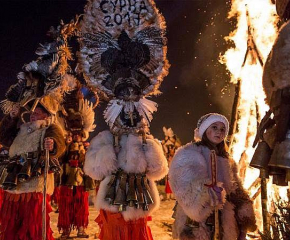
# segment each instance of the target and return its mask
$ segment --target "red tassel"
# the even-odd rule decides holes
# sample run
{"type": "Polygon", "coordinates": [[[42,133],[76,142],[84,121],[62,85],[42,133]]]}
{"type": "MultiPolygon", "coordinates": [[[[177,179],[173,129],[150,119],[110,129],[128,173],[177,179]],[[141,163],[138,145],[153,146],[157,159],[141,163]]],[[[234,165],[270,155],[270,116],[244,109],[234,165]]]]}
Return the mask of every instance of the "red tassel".
{"type": "Polygon", "coordinates": [[[88,192],[86,192],[83,186],[75,187],[73,189],[66,186],[61,186],[60,193],[60,198],[61,200],[59,204],[59,212],[58,227],[59,231],[64,230],[68,230],[81,227],[87,228],[88,224],[89,208],[88,196],[88,192]]]}
{"type": "Polygon", "coordinates": [[[125,221],[121,213],[112,213],[107,211],[101,210],[99,215],[96,220],[96,221],[101,229],[101,232],[99,238],[102,240],[153,240],[150,228],[147,225],[147,218],[142,218],[135,220],[125,221]]]}
{"type": "MultiPolygon", "coordinates": [[[[42,193],[32,193],[12,194],[5,192],[4,194],[5,196],[0,214],[1,223],[0,230],[0,240],[21,240],[42,239],[42,201],[43,197],[42,193]],[[27,200],[30,195],[31,197],[27,200]]],[[[50,226],[50,220],[49,213],[51,212],[51,208],[49,204],[49,197],[47,197],[47,207],[46,211],[47,225],[47,240],[54,240],[50,226]]]]}

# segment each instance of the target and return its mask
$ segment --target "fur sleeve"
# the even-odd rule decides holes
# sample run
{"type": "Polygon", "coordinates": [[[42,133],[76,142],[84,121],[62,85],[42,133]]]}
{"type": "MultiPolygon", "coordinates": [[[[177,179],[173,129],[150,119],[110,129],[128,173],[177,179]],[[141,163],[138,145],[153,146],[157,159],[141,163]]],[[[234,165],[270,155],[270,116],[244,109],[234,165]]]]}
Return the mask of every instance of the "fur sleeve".
{"type": "Polygon", "coordinates": [[[93,138],[90,144],[90,146],[86,154],[85,162],[84,167],[84,172],[92,178],[96,180],[103,180],[103,178],[110,175],[117,170],[117,158],[114,150],[113,143],[113,138],[112,134],[108,131],[103,131],[93,138]]]}
{"type": "Polygon", "coordinates": [[[1,122],[0,123],[0,143],[5,146],[8,147],[10,147],[12,143],[18,132],[17,124],[18,120],[18,118],[12,118],[8,115],[5,115],[1,122]]]}
{"type": "Polygon", "coordinates": [[[245,189],[244,189],[240,180],[238,176],[237,165],[232,159],[231,163],[231,167],[233,172],[234,183],[236,187],[235,191],[234,191],[228,195],[228,201],[229,201],[235,205],[236,218],[240,228],[244,230],[255,231],[257,227],[256,224],[255,215],[253,206],[253,202],[250,199],[248,194],[245,189]]]}
{"type": "Polygon", "coordinates": [[[64,136],[62,131],[57,125],[53,124],[46,130],[44,138],[48,137],[53,139],[54,141],[54,151],[50,153],[50,156],[53,157],[57,158],[61,156],[65,151],[66,148],[64,136]]]}
{"type": "Polygon", "coordinates": [[[162,146],[161,145],[157,140],[153,139],[147,139],[147,143],[145,146],[145,155],[147,163],[147,177],[154,181],[159,180],[166,176],[168,172],[168,164],[163,152],[162,146]]]}
{"type": "MultiPolygon", "coordinates": [[[[192,220],[200,222],[206,220],[212,212],[214,208],[212,204],[209,190],[210,189],[203,184],[209,184],[211,181],[208,176],[206,162],[204,158],[201,154],[193,149],[192,144],[189,144],[184,147],[180,148],[176,153],[172,161],[169,172],[169,179],[171,187],[180,205],[184,211],[192,220]]],[[[223,197],[223,202],[225,201],[223,197]]]]}

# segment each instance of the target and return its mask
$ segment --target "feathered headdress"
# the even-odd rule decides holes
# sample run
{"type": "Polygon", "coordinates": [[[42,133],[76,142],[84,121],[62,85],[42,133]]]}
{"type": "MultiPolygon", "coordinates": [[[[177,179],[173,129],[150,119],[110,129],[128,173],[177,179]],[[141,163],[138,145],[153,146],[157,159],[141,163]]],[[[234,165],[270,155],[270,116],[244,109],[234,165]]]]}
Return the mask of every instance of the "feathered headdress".
{"type": "Polygon", "coordinates": [[[74,132],[81,132],[83,135],[83,140],[85,140],[89,137],[89,133],[93,131],[96,126],[94,123],[95,118],[95,114],[94,110],[98,103],[98,98],[96,94],[94,103],[88,99],[85,99],[84,95],[82,91],[84,87],[78,82],[75,89],[65,94],[63,103],[62,104],[63,107],[62,110],[64,121],[64,125],[63,127],[65,131],[74,132]]]}
{"type": "Polygon", "coordinates": [[[88,84],[93,87],[96,91],[101,92],[109,102],[108,108],[105,112],[105,120],[112,127],[117,118],[121,114],[127,114],[129,110],[131,127],[137,127],[132,122],[132,116],[137,113],[148,123],[152,118],[152,114],[156,109],[157,104],[145,99],[146,96],[159,94],[158,89],[163,79],[168,73],[169,64],[166,57],[167,49],[166,45],[167,41],[165,34],[166,25],[163,17],[158,11],[153,0],[118,1],[114,2],[103,0],[91,0],[86,6],[83,20],[81,24],[81,34],[80,43],[81,47],[79,55],[79,71],[83,72],[85,78],[88,84]]]}
{"type": "Polygon", "coordinates": [[[8,113],[12,109],[14,104],[18,104],[22,107],[28,108],[28,103],[35,102],[30,107],[32,106],[32,110],[41,100],[51,94],[58,94],[60,87],[68,86],[66,79],[70,78],[66,75],[71,71],[67,61],[72,60],[72,56],[68,46],[68,38],[74,35],[77,29],[77,25],[78,21],[73,21],[69,24],[65,24],[62,22],[56,29],[51,27],[47,35],[52,38],[52,42],[43,44],[35,51],[38,56],[37,60],[31,62],[23,66],[23,71],[18,74],[18,82],[10,87],[6,94],[6,99],[1,102],[1,107],[4,113],[8,113]]]}

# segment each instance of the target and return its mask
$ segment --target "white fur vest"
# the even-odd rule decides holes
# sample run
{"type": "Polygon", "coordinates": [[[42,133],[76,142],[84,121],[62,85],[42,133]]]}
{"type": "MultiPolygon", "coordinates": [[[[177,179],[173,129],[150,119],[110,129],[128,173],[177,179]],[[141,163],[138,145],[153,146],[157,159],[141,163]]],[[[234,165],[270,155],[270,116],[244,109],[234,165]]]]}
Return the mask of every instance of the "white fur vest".
{"type": "Polygon", "coordinates": [[[84,168],[85,173],[95,180],[103,180],[100,185],[95,204],[97,209],[102,209],[114,212],[118,212],[118,206],[109,205],[105,200],[104,201],[111,175],[114,172],[119,168],[128,173],[142,173],[146,172],[147,178],[149,179],[151,191],[151,195],[155,203],[149,206],[149,211],[128,207],[122,213],[125,220],[136,219],[150,215],[154,210],[158,208],[160,201],[158,191],[154,181],[162,179],[167,174],[168,170],[167,161],[163,153],[161,144],[156,139],[146,139],[147,143],[143,146],[142,137],[131,134],[121,136],[120,145],[121,148],[117,156],[113,145],[113,135],[108,131],[103,131],[93,138],[90,144],[86,157],[84,168]]]}
{"type": "MultiPolygon", "coordinates": [[[[176,220],[174,226],[175,238],[179,238],[180,233],[183,232],[186,216],[199,223],[200,227],[194,232],[195,240],[210,240],[209,228],[204,224],[208,217],[213,213],[214,207],[212,203],[208,187],[203,184],[211,184],[210,150],[204,146],[199,146],[189,143],[177,151],[172,161],[169,172],[169,178],[172,189],[177,198],[178,204],[176,215],[176,220]]],[[[221,157],[217,157],[217,177],[218,185],[224,187],[223,195],[235,194],[239,190],[243,193],[242,206],[235,206],[234,202],[227,201],[224,196],[221,204],[217,206],[221,209],[222,215],[221,223],[223,231],[223,236],[222,240],[237,240],[239,231],[236,218],[241,219],[241,222],[246,219],[251,219],[255,224],[255,219],[252,204],[244,190],[239,182],[234,161],[221,157]],[[237,217],[235,214],[237,211],[237,217]]]]}
{"type": "MultiPolygon", "coordinates": [[[[9,150],[9,156],[12,157],[23,153],[32,152],[42,149],[42,145],[44,136],[47,129],[50,126],[51,122],[50,120],[40,120],[32,122],[26,123],[21,125],[20,129],[9,150]]],[[[8,190],[8,192],[18,194],[22,193],[37,192],[42,192],[43,190],[44,180],[43,176],[38,176],[40,177],[35,177],[25,182],[18,184],[16,190],[8,190]]],[[[54,185],[54,178],[53,174],[49,174],[47,181],[47,194],[51,195],[53,193],[54,185]]]]}

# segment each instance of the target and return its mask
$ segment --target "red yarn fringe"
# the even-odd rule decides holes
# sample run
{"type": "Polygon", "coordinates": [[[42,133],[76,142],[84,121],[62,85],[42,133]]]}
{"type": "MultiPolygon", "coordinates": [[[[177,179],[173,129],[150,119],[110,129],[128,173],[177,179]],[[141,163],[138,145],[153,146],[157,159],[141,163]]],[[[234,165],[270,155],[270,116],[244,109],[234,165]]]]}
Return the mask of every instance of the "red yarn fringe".
{"type": "Polygon", "coordinates": [[[3,202],[4,195],[4,191],[1,187],[0,190],[0,210],[1,210],[3,202]]]}
{"type": "Polygon", "coordinates": [[[153,240],[150,228],[147,225],[147,218],[142,218],[135,220],[125,221],[121,213],[112,213],[107,211],[101,210],[99,215],[96,220],[101,229],[100,237],[99,235],[100,240],[153,240]]]}
{"type": "Polygon", "coordinates": [[[83,186],[74,187],[73,189],[66,186],[61,186],[60,191],[60,197],[61,201],[59,203],[59,210],[58,227],[59,231],[72,229],[82,227],[86,228],[88,225],[89,207],[88,194],[83,186]]]}
{"type": "Polygon", "coordinates": [[[53,200],[54,204],[59,204],[60,196],[60,187],[55,187],[54,190],[53,194],[51,196],[51,200],[52,202],[53,200]]]}
{"type": "MultiPolygon", "coordinates": [[[[43,197],[42,193],[32,193],[12,194],[5,191],[2,208],[0,212],[1,225],[0,226],[0,240],[37,240],[42,239],[42,203],[43,197]]],[[[54,240],[50,226],[50,220],[49,213],[51,212],[51,208],[49,202],[49,197],[47,197],[46,206],[46,211],[47,233],[46,240],[54,240]]]]}

